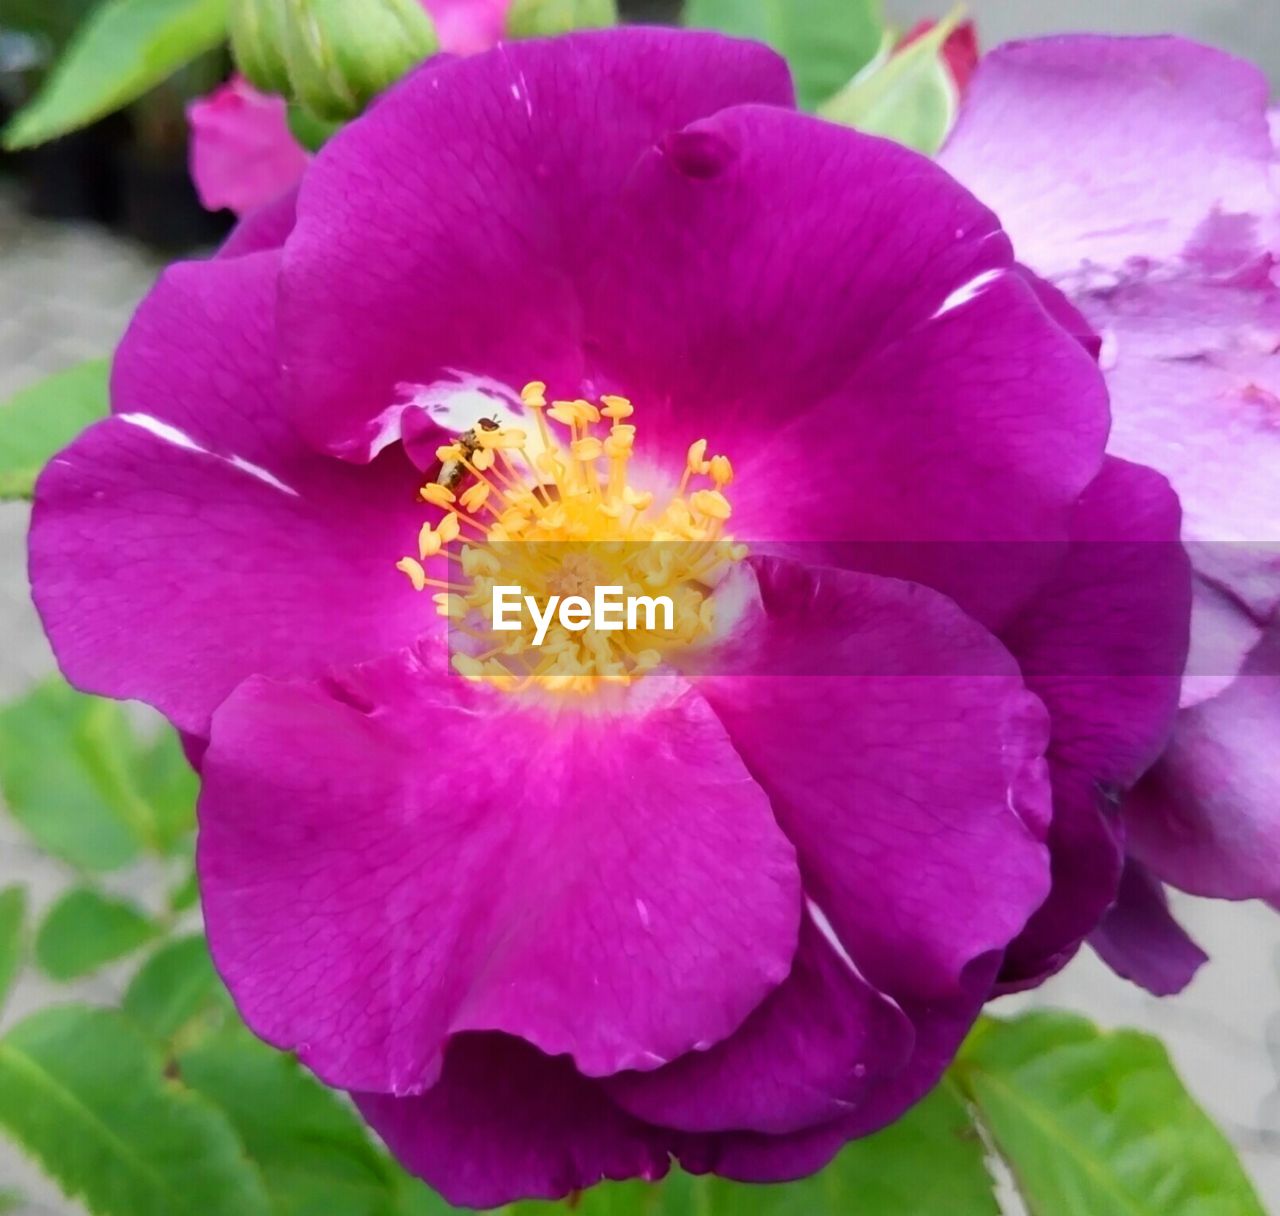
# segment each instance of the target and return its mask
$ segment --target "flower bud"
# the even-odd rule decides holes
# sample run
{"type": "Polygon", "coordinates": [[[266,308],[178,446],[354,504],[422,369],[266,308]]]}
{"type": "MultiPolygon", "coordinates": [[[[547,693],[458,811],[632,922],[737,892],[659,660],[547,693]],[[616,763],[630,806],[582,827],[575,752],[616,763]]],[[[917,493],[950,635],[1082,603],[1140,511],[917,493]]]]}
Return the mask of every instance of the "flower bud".
{"type": "Polygon", "coordinates": [[[617,24],[618,18],[616,0],[513,0],[507,19],[506,34],[511,39],[556,35],[579,29],[608,27],[617,24]]]}
{"type": "Polygon", "coordinates": [[[357,116],[369,101],[438,49],[434,26],[419,0],[236,0],[232,16],[232,47],[242,71],[256,84],[291,97],[320,118],[337,121],[357,116]]]}
{"type": "Polygon", "coordinates": [[[231,0],[229,18],[231,49],[239,71],[253,85],[265,93],[288,95],[290,88],[283,47],[284,5],[278,0],[231,0]]]}

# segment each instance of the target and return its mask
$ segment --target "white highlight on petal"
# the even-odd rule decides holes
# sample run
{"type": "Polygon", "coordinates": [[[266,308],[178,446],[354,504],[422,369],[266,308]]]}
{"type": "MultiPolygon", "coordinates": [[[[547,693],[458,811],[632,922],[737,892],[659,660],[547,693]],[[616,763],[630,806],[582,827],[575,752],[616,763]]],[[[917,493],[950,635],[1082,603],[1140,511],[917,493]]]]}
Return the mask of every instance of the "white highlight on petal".
{"type": "Polygon", "coordinates": [[[235,468],[261,481],[275,489],[298,498],[298,492],[264,468],[237,456],[231,456],[228,461],[235,468]]]}
{"type": "Polygon", "coordinates": [[[138,428],[173,446],[215,459],[265,484],[278,491],[294,497],[300,497],[297,491],[264,468],[237,455],[223,456],[204,447],[179,428],[149,415],[138,413],[116,414],[119,421],[138,428]]]}
{"type": "Polygon", "coordinates": [[[862,979],[861,973],[836,933],[828,917],[812,898],[806,897],[806,907],[815,925],[832,949],[853,973],[862,979]]]}
{"type": "Polygon", "coordinates": [[[441,428],[454,433],[462,433],[476,426],[481,418],[492,418],[502,427],[523,426],[525,417],[518,392],[508,385],[494,379],[447,368],[450,379],[442,379],[426,385],[402,383],[396,389],[403,399],[383,414],[385,420],[394,410],[395,438],[399,438],[399,416],[407,406],[415,406],[424,410],[441,428]]]}
{"type": "Polygon", "coordinates": [[[133,426],[137,427],[174,446],[203,454],[211,454],[178,428],[148,415],[142,414],[131,413],[117,415],[119,420],[133,426]]]}
{"type": "Polygon", "coordinates": [[[649,911],[643,899],[637,898],[635,902],[637,911],[642,927],[648,929],[651,923],[651,919],[649,911]]]}
{"type": "Polygon", "coordinates": [[[943,302],[931,319],[936,319],[964,305],[973,299],[1004,273],[1002,269],[991,269],[978,275],[952,292],[943,302]]]}

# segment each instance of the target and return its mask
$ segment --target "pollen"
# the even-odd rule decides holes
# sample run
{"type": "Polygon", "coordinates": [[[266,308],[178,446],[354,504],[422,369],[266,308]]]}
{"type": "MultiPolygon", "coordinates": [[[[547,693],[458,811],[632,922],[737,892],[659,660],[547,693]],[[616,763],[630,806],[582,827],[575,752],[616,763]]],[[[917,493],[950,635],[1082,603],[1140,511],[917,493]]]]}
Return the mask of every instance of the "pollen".
{"type": "Polygon", "coordinates": [[[604,685],[624,685],[662,666],[675,649],[691,646],[713,630],[715,588],[748,550],[724,532],[733,510],[725,491],[734,478],[728,457],[710,453],[706,438],[692,443],[664,489],[659,475],[637,480],[632,458],[644,447],[633,401],[620,395],[547,401],[545,382],[532,381],[519,394],[532,428],[485,424],[437,450],[438,459],[464,475],[421,487],[420,498],[437,513],[420,527],[416,557],[406,556],[396,564],[415,591],[431,590],[436,613],[448,620],[454,671],[506,691],[541,690],[556,693],[588,693],[604,685]],[[624,597],[666,597],[675,606],[669,623],[654,612],[621,628],[567,625],[563,618],[537,629],[534,620],[498,631],[491,611],[495,587],[518,588],[537,604],[577,595],[588,601],[598,587],[620,589],[624,597]]]}

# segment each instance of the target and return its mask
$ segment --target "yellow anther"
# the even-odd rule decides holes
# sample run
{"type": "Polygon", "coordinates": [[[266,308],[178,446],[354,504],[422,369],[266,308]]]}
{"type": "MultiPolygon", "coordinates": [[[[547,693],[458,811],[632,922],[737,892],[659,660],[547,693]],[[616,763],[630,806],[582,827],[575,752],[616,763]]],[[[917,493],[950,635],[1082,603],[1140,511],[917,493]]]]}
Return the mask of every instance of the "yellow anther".
{"type": "Polygon", "coordinates": [[[648,491],[638,492],[628,486],[623,489],[623,500],[625,504],[641,512],[647,510],[652,503],[654,496],[652,492],[648,491]]]}
{"type": "Polygon", "coordinates": [[[482,507],[492,492],[492,487],[488,482],[476,481],[462,493],[460,502],[464,509],[470,513],[475,513],[482,507]]]}
{"type": "Polygon", "coordinates": [[[690,445],[687,454],[686,467],[689,472],[695,474],[706,474],[708,467],[705,458],[708,444],[706,439],[699,439],[690,445]]]}
{"type": "Polygon", "coordinates": [[[585,462],[589,462],[599,458],[604,449],[600,440],[594,437],[587,437],[570,443],[570,450],[575,459],[585,462]]]}
{"type": "Polygon", "coordinates": [[[694,511],[712,519],[723,521],[729,519],[731,514],[731,507],[724,495],[719,490],[702,490],[694,493],[691,497],[690,502],[694,511]]]}
{"type": "Polygon", "coordinates": [[[660,665],[662,660],[660,652],[651,648],[640,651],[635,657],[635,667],[642,671],[650,670],[660,665]]]}
{"type": "Polygon", "coordinates": [[[520,535],[527,531],[531,523],[530,519],[516,508],[512,508],[502,513],[498,523],[505,531],[508,536],[515,537],[520,535]]]}
{"type": "Polygon", "coordinates": [[[675,499],[669,505],[663,516],[663,522],[677,531],[688,528],[694,521],[688,504],[680,499],[675,499]]]}
{"type": "Polygon", "coordinates": [[[501,570],[500,564],[496,556],[486,549],[476,548],[468,546],[463,548],[460,557],[463,573],[472,578],[483,575],[496,576],[501,570]]]}
{"type": "Polygon", "coordinates": [[[405,557],[396,563],[396,568],[408,577],[415,591],[422,591],[426,584],[426,572],[420,563],[411,557],[405,557]]]}
{"type": "Polygon", "coordinates": [[[524,386],[520,394],[521,399],[524,405],[531,408],[541,408],[546,406],[546,383],[539,381],[533,381],[524,386]]]}
{"type": "Polygon", "coordinates": [[[482,448],[474,453],[472,457],[472,463],[476,470],[483,472],[489,470],[494,466],[496,457],[493,450],[482,448]]]}
{"type": "Polygon", "coordinates": [[[483,662],[471,655],[463,653],[457,653],[452,656],[451,664],[455,671],[466,678],[474,680],[483,678],[485,667],[483,662]]]}
{"type": "Polygon", "coordinates": [[[467,604],[460,596],[447,592],[437,592],[432,597],[439,615],[457,621],[465,618],[467,614],[467,604]]]}
{"type": "Polygon", "coordinates": [[[605,455],[612,459],[623,459],[631,453],[634,441],[632,436],[611,433],[603,442],[603,450],[605,455]]]}
{"type": "Polygon", "coordinates": [[[563,425],[571,427],[579,423],[579,415],[575,402],[559,400],[552,403],[551,407],[547,411],[547,416],[563,425]]]}
{"type": "Polygon", "coordinates": [[[535,458],[535,464],[539,470],[549,475],[553,480],[558,482],[564,477],[565,467],[562,461],[558,459],[553,451],[548,450],[540,453],[535,458]]]}
{"type": "Polygon", "coordinates": [[[605,395],[601,397],[602,406],[601,413],[608,418],[618,420],[631,416],[634,412],[634,407],[628,398],[615,395],[605,395]]]}
{"type": "Polygon", "coordinates": [[[527,432],[518,428],[501,428],[497,430],[489,431],[481,429],[476,432],[476,438],[480,447],[485,449],[506,450],[515,450],[523,446],[527,441],[527,432]]]}
{"type": "Polygon", "coordinates": [[[460,533],[460,522],[456,514],[447,514],[440,522],[435,532],[443,544],[448,544],[457,539],[460,533]]]}
{"type": "MultiPolygon", "coordinates": [[[[419,557],[424,561],[436,555],[441,551],[444,542],[441,534],[433,529],[431,525],[428,523],[423,525],[419,533],[418,542],[419,557]]],[[[457,518],[451,516],[447,518],[457,518]]]]}
{"type": "Polygon", "coordinates": [[[421,488],[420,495],[423,500],[433,505],[441,507],[447,507],[456,501],[456,497],[452,491],[445,486],[435,483],[428,483],[421,488]]]}
{"type": "Polygon", "coordinates": [[[732,483],[734,476],[733,467],[728,457],[721,455],[716,455],[709,461],[709,473],[717,489],[722,489],[732,483]]]}

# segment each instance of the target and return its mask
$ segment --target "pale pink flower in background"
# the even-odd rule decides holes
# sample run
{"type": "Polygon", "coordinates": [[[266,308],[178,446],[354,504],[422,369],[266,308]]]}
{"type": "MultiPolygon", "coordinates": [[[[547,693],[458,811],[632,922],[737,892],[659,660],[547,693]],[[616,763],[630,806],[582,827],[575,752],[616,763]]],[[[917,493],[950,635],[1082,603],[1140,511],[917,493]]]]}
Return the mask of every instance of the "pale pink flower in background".
{"type": "Polygon", "coordinates": [[[511,0],[423,0],[423,4],[435,24],[441,50],[453,54],[468,55],[489,49],[501,39],[511,0]]]}
{"type": "Polygon", "coordinates": [[[263,94],[238,75],[212,93],[194,102],[187,111],[191,129],[190,170],[201,202],[208,210],[230,209],[239,216],[283,194],[299,181],[310,158],[291,133],[287,119],[287,105],[283,98],[263,94]]]}

